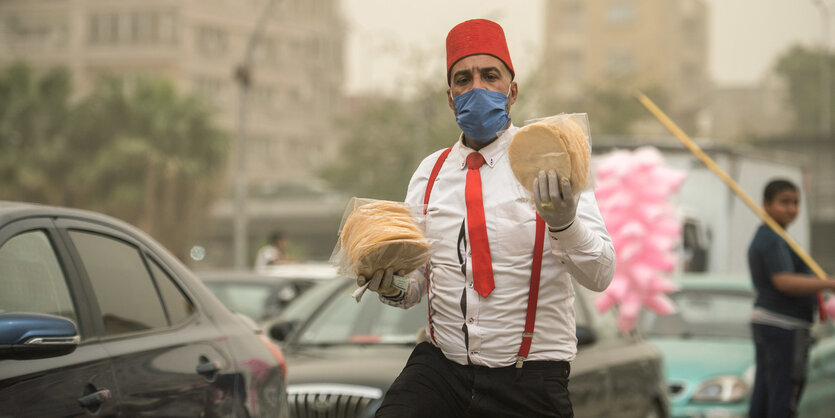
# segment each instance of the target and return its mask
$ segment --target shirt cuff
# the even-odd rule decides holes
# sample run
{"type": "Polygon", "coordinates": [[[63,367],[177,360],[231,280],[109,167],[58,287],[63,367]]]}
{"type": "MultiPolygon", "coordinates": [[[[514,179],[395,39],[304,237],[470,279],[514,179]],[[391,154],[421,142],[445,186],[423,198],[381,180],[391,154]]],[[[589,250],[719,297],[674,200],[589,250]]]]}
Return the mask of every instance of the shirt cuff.
{"type": "Polygon", "coordinates": [[[551,232],[550,228],[548,233],[553,243],[557,242],[559,247],[577,247],[582,245],[590,239],[592,234],[590,230],[578,219],[574,219],[576,220],[564,230],[557,232],[551,232]]]}

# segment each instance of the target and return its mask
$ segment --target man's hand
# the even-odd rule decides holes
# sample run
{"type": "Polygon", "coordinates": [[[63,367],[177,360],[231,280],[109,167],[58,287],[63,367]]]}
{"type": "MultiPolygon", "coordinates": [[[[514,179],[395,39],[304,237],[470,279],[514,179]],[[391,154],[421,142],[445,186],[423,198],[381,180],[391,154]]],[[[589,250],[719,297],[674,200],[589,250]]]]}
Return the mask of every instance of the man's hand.
{"type": "Polygon", "coordinates": [[[554,232],[560,231],[569,227],[575,220],[578,201],[577,197],[573,193],[570,181],[566,178],[559,178],[555,170],[549,170],[548,172],[540,171],[538,177],[534,179],[533,187],[535,203],[538,213],[548,225],[550,230],[554,232]]]}
{"type": "Polygon", "coordinates": [[[408,292],[410,279],[405,277],[405,272],[399,272],[395,275],[392,268],[384,270],[377,270],[371,278],[369,279],[361,275],[357,277],[357,284],[360,288],[367,285],[368,289],[376,292],[382,296],[391,299],[399,299],[408,292]]]}

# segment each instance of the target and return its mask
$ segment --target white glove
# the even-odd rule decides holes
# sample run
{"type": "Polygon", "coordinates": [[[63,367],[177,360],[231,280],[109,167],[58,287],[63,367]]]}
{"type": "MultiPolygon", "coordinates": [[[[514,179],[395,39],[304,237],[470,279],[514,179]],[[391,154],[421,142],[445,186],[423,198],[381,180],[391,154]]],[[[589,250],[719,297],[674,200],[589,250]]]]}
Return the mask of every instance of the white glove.
{"type": "Polygon", "coordinates": [[[410,282],[409,278],[405,276],[405,272],[399,272],[395,275],[392,268],[389,268],[384,271],[380,269],[376,271],[370,280],[361,275],[357,277],[357,285],[361,288],[366,287],[371,290],[376,292],[381,296],[391,300],[397,300],[402,299],[409,290],[410,282]]]}
{"type": "Polygon", "coordinates": [[[577,196],[573,194],[570,182],[566,177],[559,178],[555,170],[549,170],[546,175],[546,171],[540,171],[538,177],[534,179],[533,187],[535,204],[538,213],[548,225],[551,232],[557,232],[568,228],[575,220],[578,201],[577,196]]]}

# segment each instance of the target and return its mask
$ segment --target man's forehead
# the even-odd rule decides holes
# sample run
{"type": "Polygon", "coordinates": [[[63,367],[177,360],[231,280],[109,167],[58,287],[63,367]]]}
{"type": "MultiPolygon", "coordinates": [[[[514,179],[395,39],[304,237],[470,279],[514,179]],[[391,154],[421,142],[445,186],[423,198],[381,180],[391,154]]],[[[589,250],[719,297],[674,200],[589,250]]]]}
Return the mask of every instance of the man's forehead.
{"type": "Polygon", "coordinates": [[[503,74],[510,74],[510,72],[502,61],[492,55],[482,54],[473,55],[463,58],[453,65],[451,72],[452,75],[464,71],[464,72],[481,71],[485,69],[494,68],[503,74]]]}

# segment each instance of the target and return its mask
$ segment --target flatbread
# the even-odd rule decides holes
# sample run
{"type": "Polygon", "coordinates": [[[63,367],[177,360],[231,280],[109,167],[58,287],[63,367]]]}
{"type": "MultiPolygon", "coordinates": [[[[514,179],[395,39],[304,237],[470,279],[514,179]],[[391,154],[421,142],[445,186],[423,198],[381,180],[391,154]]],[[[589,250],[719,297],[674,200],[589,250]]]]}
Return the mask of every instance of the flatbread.
{"type": "Polygon", "coordinates": [[[353,211],[345,222],[340,237],[340,244],[352,268],[356,274],[370,277],[376,270],[391,268],[396,272],[411,272],[426,263],[429,257],[429,247],[420,229],[413,219],[410,211],[403,205],[397,202],[377,201],[362,206],[353,211]]]}
{"type": "Polygon", "coordinates": [[[533,193],[533,180],[538,177],[540,171],[556,170],[559,177],[566,177],[570,180],[573,192],[578,193],[586,187],[590,154],[584,132],[581,126],[570,119],[566,119],[538,122],[522,127],[514,136],[508,148],[508,156],[512,171],[519,182],[529,191],[533,193]]]}

